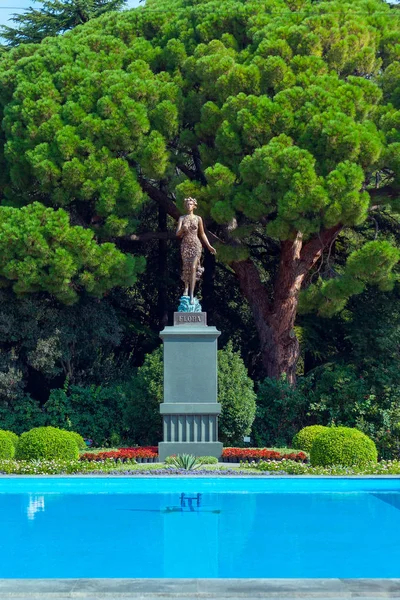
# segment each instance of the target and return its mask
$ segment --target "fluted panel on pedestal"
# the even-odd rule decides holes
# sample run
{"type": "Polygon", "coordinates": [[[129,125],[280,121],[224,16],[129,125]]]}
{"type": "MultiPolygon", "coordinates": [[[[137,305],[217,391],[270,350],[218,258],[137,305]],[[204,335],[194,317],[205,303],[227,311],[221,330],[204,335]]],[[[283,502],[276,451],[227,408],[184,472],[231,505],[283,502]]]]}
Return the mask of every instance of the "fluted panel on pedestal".
{"type": "Polygon", "coordinates": [[[217,442],[217,415],[201,414],[184,415],[176,414],[167,414],[163,415],[164,431],[164,442],[217,442]]]}

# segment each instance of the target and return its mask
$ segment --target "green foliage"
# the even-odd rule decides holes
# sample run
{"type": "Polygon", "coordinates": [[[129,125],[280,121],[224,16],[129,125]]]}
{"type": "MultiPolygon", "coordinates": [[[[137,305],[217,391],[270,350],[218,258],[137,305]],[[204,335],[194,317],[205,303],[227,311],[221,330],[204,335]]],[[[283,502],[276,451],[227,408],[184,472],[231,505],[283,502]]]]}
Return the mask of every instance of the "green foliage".
{"type": "MultiPolygon", "coordinates": [[[[295,397],[299,398],[304,412],[295,413],[287,425],[288,430],[292,428],[292,423],[298,423],[297,429],[310,424],[356,427],[374,440],[380,457],[386,459],[398,459],[400,455],[400,429],[399,362],[397,349],[400,342],[399,290],[397,285],[392,293],[382,292],[375,288],[371,288],[350,302],[347,310],[330,320],[308,316],[301,319],[301,343],[307,374],[298,377],[295,397]]],[[[257,444],[269,446],[275,442],[270,434],[265,440],[257,444]]],[[[269,414],[267,409],[264,414],[266,434],[268,435],[269,414]]],[[[272,403],[279,396],[271,391],[272,403]]],[[[262,407],[262,398],[258,397],[258,404],[262,407]]],[[[380,221],[382,227],[387,227],[384,221],[380,221]]],[[[277,427],[271,424],[270,431],[277,427]]]]}
{"type": "MultiPolygon", "coordinates": [[[[339,426],[356,427],[373,439],[378,449],[380,457],[390,459],[400,457],[400,404],[398,366],[397,360],[388,364],[388,356],[382,348],[378,363],[371,356],[377,349],[371,345],[369,355],[365,355],[364,362],[372,366],[367,370],[361,369],[361,365],[348,364],[329,362],[315,369],[305,376],[299,378],[296,390],[284,382],[267,379],[260,384],[257,397],[257,413],[253,428],[253,436],[257,446],[271,446],[280,440],[288,442],[296,429],[309,422],[318,422],[319,425],[311,426],[312,430],[316,427],[335,425],[339,426]]],[[[364,331],[355,338],[364,348],[364,331]]],[[[293,447],[304,449],[299,443],[296,434],[292,442],[293,447]]],[[[379,337],[374,342],[379,347],[379,337]]],[[[305,430],[310,430],[308,425],[305,430]]]]}
{"type": "Polygon", "coordinates": [[[15,453],[15,445],[12,439],[9,434],[11,432],[0,431],[0,459],[12,459],[15,453]]]}
{"type": "Polygon", "coordinates": [[[354,366],[332,363],[328,363],[309,374],[300,384],[302,391],[309,399],[310,411],[321,423],[344,425],[354,427],[359,418],[368,414],[372,408],[368,385],[364,378],[360,376],[354,366]]]}
{"type": "Polygon", "coordinates": [[[362,293],[368,284],[376,284],[383,292],[392,289],[396,280],[393,270],[394,266],[399,262],[400,251],[387,241],[372,241],[365,244],[361,249],[354,252],[350,255],[340,277],[325,281],[319,280],[318,284],[310,285],[302,296],[299,305],[299,311],[303,313],[316,312],[322,316],[328,317],[343,309],[350,297],[362,293]]]}
{"type": "Polygon", "coordinates": [[[379,456],[385,458],[391,459],[400,457],[400,399],[397,394],[390,398],[390,393],[388,390],[386,401],[383,406],[377,405],[366,417],[360,416],[357,421],[357,428],[362,431],[374,440],[378,449],[379,456]]]}
{"type": "MultiPolygon", "coordinates": [[[[248,260],[261,278],[265,299],[251,287],[246,291],[262,333],[279,299],[276,276],[281,263],[289,273],[299,268],[310,286],[301,300],[302,310],[329,316],[349,310],[377,285],[376,293],[393,288],[398,257],[398,194],[400,179],[400,71],[398,61],[399,13],[378,0],[287,2],[283,0],[156,0],[137,10],[104,15],[62,36],[47,39],[39,46],[24,44],[0,55],[0,109],[3,125],[0,142],[0,240],[3,231],[1,282],[24,296],[11,330],[3,325],[0,365],[0,425],[21,431],[12,411],[32,412],[39,422],[48,390],[59,386],[64,375],[79,385],[109,383],[113,351],[123,334],[112,335],[111,321],[124,325],[123,353],[132,355],[136,367],[155,344],[155,335],[165,315],[177,282],[178,253],[161,240],[145,247],[129,238],[133,234],[174,227],[171,221],[162,222],[162,206],[170,210],[187,194],[196,195],[208,228],[219,237],[218,259],[236,268],[235,261],[248,260]],[[98,321],[101,332],[91,346],[85,310],[67,313],[48,305],[48,293],[65,302],[107,293],[104,312],[90,304],[91,322],[98,321]],[[22,325],[28,293],[42,291],[34,312],[32,331],[22,325]],[[338,235],[320,259],[314,248],[333,228],[338,235]],[[282,262],[281,251],[295,239],[301,256],[282,262]],[[139,278],[143,252],[150,256],[148,272],[139,278]],[[136,288],[108,293],[113,287],[134,284],[136,288]],[[136,243],[139,257],[122,254],[133,251],[136,243]],[[100,327],[107,313],[110,327],[100,327]],[[163,276],[157,269],[164,259],[163,276]],[[138,345],[131,340],[151,339],[138,345]]],[[[326,361],[333,365],[307,375],[292,397],[282,382],[261,385],[254,434],[261,445],[288,444],[296,430],[310,423],[358,425],[388,446],[397,447],[398,399],[395,361],[373,369],[378,378],[365,377],[372,365],[348,358],[348,334],[336,344],[329,338],[321,341],[311,368],[326,361]]],[[[207,268],[203,291],[215,321],[227,326],[223,335],[243,344],[240,350],[252,375],[259,376],[260,354],[280,352],[285,339],[290,344],[292,322],[273,345],[255,346],[254,326],[245,340],[251,316],[228,267],[207,268]]],[[[149,404],[146,386],[134,377],[127,392],[134,411],[128,423],[140,443],[160,436],[159,395],[152,392],[149,404]]],[[[228,425],[227,435],[239,436],[239,427],[228,425]]],[[[10,301],[4,321],[17,310],[10,301]]],[[[375,352],[376,343],[370,341],[366,354],[375,352]]],[[[304,361],[306,374],[310,369],[309,352],[304,361]]],[[[108,428],[99,438],[117,433],[108,428]]],[[[295,305],[297,291],[288,293],[295,305]]],[[[59,424],[69,427],[63,415],[59,424]]]]}
{"type": "Polygon", "coordinates": [[[150,354],[146,355],[143,365],[138,370],[136,375],[127,384],[126,388],[127,398],[126,425],[129,429],[132,440],[137,444],[142,445],[152,445],[158,442],[162,437],[162,420],[159,409],[159,405],[163,400],[163,361],[162,348],[158,348],[150,354]]]}
{"type": "Polygon", "coordinates": [[[10,46],[17,46],[24,43],[38,43],[46,37],[57,35],[86,22],[90,19],[95,18],[106,12],[120,9],[125,4],[127,0],[44,0],[41,7],[36,8],[30,7],[21,14],[14,14],[12,20],[18,27],[1,26],[1,36],[7,41],[10,46]]]}
{"type": "Polygon", "coordinates": [[[56,389],[51,391],[49,398],[44,407],[46,412],[46,421],[50,425],[67,430],[67,433],[78,431],[85,437],[93,440],[94,445],[98,447],[113,444],[119,444],[129,437],[123,423],[127,402],[126,395],[122,387],[117,385],[108,387],[92,386],[87,387],[71,386],[67,389],[56,389]]]}
{"type": "Polygon", "coordinates": [[[2,287],[12,284],[14,292],[21,295],[29,293],[47,291],[66,304],[76,302],[78,298],[77,290],[81,289],[94,296],[101,296],[108,290],[118,285],[132,285],[143,268],[143,262],[120,252],[111,244],[98,245],[94,240],[94,234],[90,230],[75,226],[70,227],[68,214],[62,210],[55,211],[38,203],[34,203],[20,209],[5,207],[0,207],[0,283],[2,287]]]}
{"type": "Polygon", "coordinates": [[[39,427],[26,432],[21,435],[16,451],[16,458],[20,460],[45,459],[61,459],[65,460],[78,458],[79,452],[78,446],[76,441],[68,432],[52,427],[39,427]]]}
{"type": "Polygon", "coordinates": [[[4,460],[0,460],[0,473],[7,475],[42,475],[65,474],[71,474],[80,473],[85,471],[85,464],[77,460],[68,461],[63,459],[49,460],[14,460],[6,459],[4,460]]]}
{"type": "Polygon", "coordinates": [[[307,413],[308,403],[300,387],[294,389],[285,378],[278,380],[267,378],[259,384],[257,391],[257,402],[256,415],[253,427],[252,434],[255,443],[258,447],[289,446],[295,433],[307,423],[307,413]]]}
{"type": "MultiPolygon", "coordinates": [[[[28,461],[4,459],[0,461],[0,474],[29,475],[45,475],[91,473],[111,473],[115,474],[128,472],[132,474],[163,475],[164,467],[158,463],[153,464],[139,465],[129,464],[128,470],[125,464],[117,466],[113,460],[101,462],[89,462],[85,461],[56,459],[52,460],[32,460],[28,461]]],[[[360,467],[345,467],[338,465],[331,467],[315,467],[287,459],[286,461],[273,461],[254,463],[244,463],[239,470],[221,468],[218,472],[218,476],[225,473],[230,476],[235,475],[241,477],[250,469],[252,475],[265,471],[279,474],[343,476],[356,475],[400,475],[400,461],[382,461],[378,463],[373,463],[360,467]]],[[[215,470],[209,469],[209,476],[215,475],[215,470]]],[[[194,476],[197,471],[193,471],[194,476]]]]}
{"type": "Polygon", "coordinates": [[[229,446],[238,444],[243,445],[243,436],[249,435],[254,420],[256,409],[254,386],[252,381],[249,376],[243,361],[239,353],[233,351],[232,343],[229,342],[226,347],[218,352],[218,400],[221,404],[222,410],[218,425],[220,441],[229,446]]]}
{"type": "MultiPolygon", "coordinates": [[[[247,371],[239,353],[233,351],[232,345],[228,344],[226,348],[218,352],[218,400],[221,404],[222,411],[219,423],[219,437],[225,444],[234,443],[243,444],[243,436],[249,434],[255,412],[255,397],[252,380],[248,376],[247,371]]],[[[143,366],[139,368],[137,374],[127,385],[128,402],[126,424],[135,443],[142,445],[151,445],[158,442],[162,437],[162,419],[160,413],[160,404],[163,400],[163,361],[162,348],[158,348],[153,353],[146,356],[143,366]]]]}
{"type": "Polygon", "coordinates": [[[86,450],[87,448],[86,444],[83,437],[78,433],[73,431],[69,431],[67,432],[74,441],[75,439],[76,444],[78,445],[78,449],[81,450],[86,450]]]}
{"type": "Polygon", "coordinates": [[[116,348],[121,344],[123,337],[123,327],[115,309],[110,302],[102,301],[92,298],[82,298],[79,303],[68,307],[56,302],[46,295],[36,295],[20,298],[17,302],[11,290],[1,290],[0,295],[0,361],[1,366],[0,385],[0,400],[15,411],[17,398],[22,400],[27,379],[40,377],[42,389],[54,387],[53,380],[62,375],[67,376],[70,383],[85,385],[89,382],[106,384],[121,377],[124,364],[114,359],[116,348]]]}
{"type": "Polygon", "coordinates": [[[2,430],[3,434],[4,433],[8,436],[12,443],[14,447],[15,448],[16,448],[19,440],[19,436],[13,432],[11,431],[6,430],[2,430]]]}
{"type": "MultiPolygon", "coordinates": [[[[269,250],[278,241],[292,241],[300,232],[303,242],[321,239],[320,235],[334,227],[357,228],[367,220],[378,186],[384,189],[379,204],[395,207],[400,170],[398,131],[399,82],[397,43],[400,16],[380,0],[320,3],[304,0],[299,13],[282,0],[227,0],[221,4],[213,0],[159,0],[139,9],[103,15],[64,35],[47,39],[41,46],[23,45],[1,55],[0,73],[4,136],[0,159],[4,167],[0,183],[6,205],[18,207],[37,201],[47,206],[67,209],[75,221],[95,229],[98,240],[113,240],[134,233],[150,199],[167,206],[189,192],[198,196],[200,211],[215,231],[222,225],[227,233],[218,255],[226,262],[253,258],[263,282],[275,277],[280,252],[271,260],[269,250]],[[240,241],[234,236],[237,223],[242,227],[240,241]],[[256,253],[254,237],[264,251],[256,253]]],[[[392,271],[399,253],[390,240],[377,239],[349,253],[346,265],[338,265],[337,276],[312,285],[303,302],[303,309],[330,315],[344,308],[349,299],[373,283],[387,290],[393,283],[392,271]]],[[[123,285],[124,269],[112,268],[102,282],[91,271],[74,273],[79,288],[97,287],[100,294],[111,286],[123,285]]],[[[85,2],[83,21],[118,5],[118,1],[85,2]]],[[[33,270],[39,270],[39,289],[44,289],[45,274],[33,259],[33,270]]],[[[65,7],[75,12],[80,0],[70,0],[65,7]]],[[[73,27],[77,21],[68,17],[61,29],[73,27]]],[[[121,253],[114,248],[112,263],[122,261],[121,253]]],[[[133,281],[138,267],[129,273],[133,281]]]]}
{"type": "Polygon", "coordinates": [[[5,429],[11,429],[19,435],[26,431],[33,426],[35,427],[39,427],[45,424],[45,416],[40,407],[38,402],[28,395],[23,395],[18,397],[11,403],[4,403],[0,408],[0,426],[5,429]]]}
{"type": "Polygon", "coordinates": [[[198,457],[198,461],[199,461],[201,465],[205,465],[218,464],[218,458],[213,456],[200,456],[202,457],[198,457]]]}
{"type": "Polygon", "coordinates": [[[400,461],[392,461],[370,462],[361,466],[354,465],[350,467],[340,465],[324,466],[315,466],[290,460],[284,461],[269,461],[265,462],[261,461],[256,464],[243,464],[242,467],[246,469],[255,469],[260,471],[283,474],[295,475],[318,476],[324,475],[329,476],[349,476],[353,475],[357,476],[368,475],[400,475],[400,461]]]}
{"type": "MultiPolygon", "coordinates": [[[[398,458],[400,454],[400,415],[399,370],[397,360],[388,359],[388,355],[383,352],[377,362],[372,356],[376,349],[371,346],[371,352],[358,364],[329,363],[312,371],[307,377],[299,380],[301,391],[308,400],[308,416],[322,424],[332,424],[356,427],[372,438],[377,446],[380,458],[398,458]]],[[[373,341],[379,348],[379,338],[373,341]]],[[[360,342],[363,336],[359,335],[360,342]]]]}
{"type": "Polygon", "coordinates": [[[186,454],[183,454],[175,456],[171,456],[168,464],[178,469],[182,469],[190,471],[195,469],[199,467],[203,464],[198,458],[192,455],[186,454]]]}
{"type": "MultiPolygon", "coordinates": [[[[100,462],[88,462],[75,459],[69,460],[57,458],[55,459],[15,460],[0,460],[0,474],[31,475],[43,475],[68,474],[90,473],[94,472],[107,473],[118,471],[114,460],[108,460],[100,462]]],[[[134,465],[129,464],[129,470],[133,470],[134,465]]],[[[154,465],[146,465],[147,469],[154,465]]]]}
{"type": "Polygon", "coordinates": [[[326,427],[319,425],[314,425],[305,427],[295,434],[292,442],[293,448],[299,449],[308,452],[310,452],[314,441],[318,435],[325,431],[326,427]]]}
{"type": "Polygon", "coordinates": [[[313,466],[330,466],[334,465],[351,466],[362,466],[372,462],[377,462],[377,450],[375,444],[370,438],[360,431],[347,427],[335,427],[333,428],[328,428],[314,439],[310,454],[310,461],[313,466]]]}

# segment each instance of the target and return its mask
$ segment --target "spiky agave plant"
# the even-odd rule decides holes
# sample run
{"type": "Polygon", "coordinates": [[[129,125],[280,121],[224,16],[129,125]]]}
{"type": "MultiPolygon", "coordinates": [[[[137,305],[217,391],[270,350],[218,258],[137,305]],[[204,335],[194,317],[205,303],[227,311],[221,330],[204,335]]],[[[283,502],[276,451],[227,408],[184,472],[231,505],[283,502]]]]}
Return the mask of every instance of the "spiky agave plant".
{"type": "Polygon", "coordinates": [[[195,456],[188,454],[183,454],[175,456],[169,457],[168,464],[176,468],[187,470],[193,470],[201,466],[202,463],[195,456]]]}

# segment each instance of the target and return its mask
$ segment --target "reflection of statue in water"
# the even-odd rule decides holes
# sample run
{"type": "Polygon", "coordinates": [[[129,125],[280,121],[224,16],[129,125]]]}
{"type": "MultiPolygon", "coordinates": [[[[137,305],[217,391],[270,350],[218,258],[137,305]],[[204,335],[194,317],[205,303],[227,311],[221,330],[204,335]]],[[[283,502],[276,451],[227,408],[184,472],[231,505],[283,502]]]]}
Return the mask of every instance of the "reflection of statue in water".
{"type": "Polygon", "coordinates": [[[190,305],[195,304],[194,293],[196,282],[200,279],[204,269],[202,267],[200,262],[202,251],[202,242],[212,254],[216,254],[216,250],[210,245],[204,231],[202,217],[192,214],[197,207],[197,201],[193,198],[185,198],[184,204],[187,214],[179,218],[176,234],[181,240],[181,253],[183,265],[181,277],[184,283],[184,296],[188,296],[190,290],[190,305]]]}

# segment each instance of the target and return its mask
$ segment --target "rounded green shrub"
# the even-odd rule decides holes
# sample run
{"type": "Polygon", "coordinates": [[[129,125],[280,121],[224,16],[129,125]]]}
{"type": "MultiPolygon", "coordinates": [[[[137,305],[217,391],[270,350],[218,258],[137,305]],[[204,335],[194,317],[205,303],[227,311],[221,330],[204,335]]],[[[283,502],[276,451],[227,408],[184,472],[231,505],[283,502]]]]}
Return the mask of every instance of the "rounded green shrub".
{"type": "Polygon", "coordinates": [[[350,466],[362,466],[372,462],[377,462],[377,450],[375,444],[370,438],[360,431],[356,429],[347,427],[332,427],[327,429],[316,437],[312,446],[310,456],[311,466],[331,466],[335,465],[350,466]]]}
{"type": "Polygon", "coordinates": [[[198,458],[198,461],[203,465],[218,464],[218,460],[216,457],[212,456],[202,456],[198,458]]]}
{"type": "Polygon", "coordinates": [[[16,458],[21,460],[42,459],[77,459],[79,455],[79,450],[77,442],[69,432],[49,426],[50,427],[41,427],[35,428],[21,435],[16,451],[16,458]]]}
{"type": "Polygon", "coordinates": [[[73,431],[65,431],[76,441],[79,450],[86,450],[87,448],[87,446],[85,442],[83,437],[78,433],[73,431]]]}
{"type": "Polygon", "coordinates": [[[4,430],[0,430],[1,432],[6,434],[9,438],[14,447],[15,448],[16,448],[19,440],[19,436],[13,432],[12,431],[4,430]]]}
{"type": "Polygon", "coordinates": [[[317,436],[326,431],[328,428],[324,426],[320,425],[313,425],[302,428],[298,433],[294,435],[292,442],[293,448],[305,451],[310,453],[313,443],[317,436]]]}
{"type": "Polygon", "coordinates": [[[0,431],[0,459],[10,459],[14,457],[15,453],[15,447],[8,433],[4,431],[0,431]]]}

